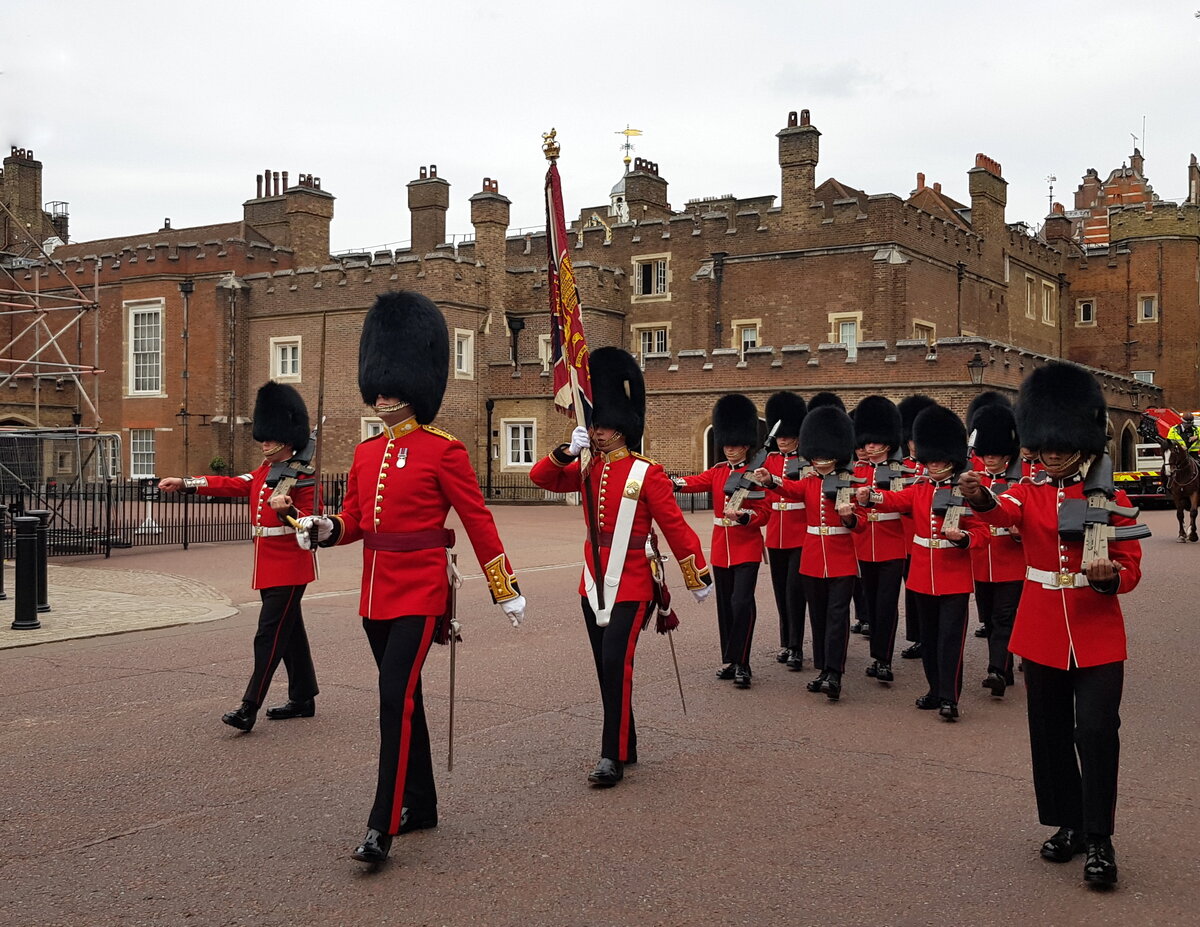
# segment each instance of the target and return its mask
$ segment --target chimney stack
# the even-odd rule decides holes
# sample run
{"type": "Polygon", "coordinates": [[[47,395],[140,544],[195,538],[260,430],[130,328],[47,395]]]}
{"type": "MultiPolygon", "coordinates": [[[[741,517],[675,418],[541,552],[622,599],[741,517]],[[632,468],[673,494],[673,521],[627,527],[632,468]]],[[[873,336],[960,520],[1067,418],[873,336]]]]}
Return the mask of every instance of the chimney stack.
{"type": "Polygon", "coordinates": [[[445,241],[446,214],[449,204],[449,182],[438,177],[436,164],[419,169],[419,178],[408,183],[408,204],[411,216],[411,247],[414,254],[426,254],[445,241]]]}
{"type": "Polygon", "coordinates": [[[785,214],[806,209],[813,201],[815,190],[815,172],[819,157],[819,144],[820,132],[810,124],[810,114],[808,109],[800,111],[798,119],[795,110],[789,113],[788,126],[777,133],[779,141],[779,163],[781,170],[781,209],[785,214]]]}

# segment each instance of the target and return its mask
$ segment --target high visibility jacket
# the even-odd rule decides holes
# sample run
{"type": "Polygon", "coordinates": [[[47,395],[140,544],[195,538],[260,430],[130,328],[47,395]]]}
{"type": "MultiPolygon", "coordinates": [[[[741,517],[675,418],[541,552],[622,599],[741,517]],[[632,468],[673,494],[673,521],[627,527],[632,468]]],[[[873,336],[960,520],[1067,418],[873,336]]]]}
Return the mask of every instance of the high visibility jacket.
{"type": "Polygon", "coordinates": [[[1200,453],[1200,431],[1194,426],[1189,427],[1181,423],[1171,427],[1167,435],[1168,439],[1182,447],[1187,451],[1193,453],[1200,453]]]}

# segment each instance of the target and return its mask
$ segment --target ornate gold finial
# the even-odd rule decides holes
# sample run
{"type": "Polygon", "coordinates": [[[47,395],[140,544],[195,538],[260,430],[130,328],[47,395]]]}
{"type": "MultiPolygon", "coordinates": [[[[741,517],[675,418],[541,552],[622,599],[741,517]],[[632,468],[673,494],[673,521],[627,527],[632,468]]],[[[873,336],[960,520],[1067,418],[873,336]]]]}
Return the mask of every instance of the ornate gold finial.
{"type": "Polygon", "coordinates": [[[560,146],[556,139],[556,131],[553,127],[549,132],[542,135],[544,141],[542,149],[548,162],[557,160],[560,154],[560,146]]]}

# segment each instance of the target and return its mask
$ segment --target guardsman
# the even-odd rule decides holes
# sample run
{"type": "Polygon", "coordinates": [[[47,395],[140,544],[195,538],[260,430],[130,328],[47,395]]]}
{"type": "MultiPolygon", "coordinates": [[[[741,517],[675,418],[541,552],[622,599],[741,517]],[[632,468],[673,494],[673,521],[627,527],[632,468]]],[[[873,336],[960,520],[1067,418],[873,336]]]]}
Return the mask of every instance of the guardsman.
{"type": "MultiPolygon", "coordinates": [[[[1003,696],[1007,686],[1014,683],[1012,657],[1009,651],[1009,642],[1025,576],[1025,553],[1020,541],[1020,529],[990,525],[984,543],[972,549],[976,605],[982,626],[987,628],[989,658],[987,675],[982,684],[996,697],[1003,696]]],[[[978,409],[972,421],[973,448],[982,466],[980,483],[994,493],[1001,494],[1024,477],[1014,416],[1011,406],[1005,403],[989,405],[978,409]]]]}
{"type": "MultiPolygon", "coordinates": [[[[1140,578],[1141,549],[1137,539],[1110,539],[1106,556],[1096,556],[1083,566],[1084,544],[1079,522],[1090,494],[1113,491],[1111,486],[1092,485],[1105,469],[1107,407],[1098,383],[1086,369],[1063,362],[1051,362],[1031,373],[1021,386],[1015,417],[1021,443],[1039,457],[1046,475],[1014,485],[998,496],[984,486],[978,474],[968,473],[959,480],[962,493],[987,524],[1020,529],[1027,564],[1025,582],[1009,647],[1024,660],[1034,786],[1041,824],[1059,829],[1041,847],[1041,856],[1053,862],[1065,862],[1085,852],[1084,882],[1104,888],[1117,882],[1117,866],[1112,845],[1119,764],[1119,714],[1127,650],[1122,612],[1117,596],[1136,588],[1140,578]]],[[[1114,512],[1108,520],[1116,531],[1133,524],[1132,519],[1114,512]]],[[[1123,491],[1115,491],[1113,503],[1129,505],[1123,491]]]]}
{"type": "Polygon", "coordinates": [[[777,477],[761,468],[754,475],[782,498],[803,502],[808,521],[806,541],[802,549],[800,569],[813,630],[813,660],[819,674],[805,686],[811,692],[824,692],[830,701],[839,701],[848,645],[851,601],[858,576],[858,563],[851,534],[864,529],[865,521],[857,518],[851,501],[852,475],[850,469],[854,446],[853,424],[846,413],[832,404],[810,409],[801,426],[799,441],[800,455],[810,462],[811,471],[798,480],[777,477]]]}
{"type": "MultiPolygon", "coordinates": [[[[806,536],[807,520],[804,503],[774,497],[770,504],[771,512],[766,529],[766,546],[774,596],[780,618],[780,650],[776,660],[797,672],[804,667],[803,646],[805,631],[805,597],[799,571],[801,551],[806,536]]],[[[765,407],[768,431],[774,430],[776,449],[767,456],[764,466],[773,476],[797,478],[806,462],[799,454],[798,445],[800,428],[806,413],[805,401],[796,393],[784,391],[774,394],[768,400],[765,407]]]]}
{"type": "Polygon", "coordinates": [[[309,418],[303,399],[293,387],[268,380],[257,392],[253,416],[252,437],[261,444],[263,462],[254,471],[234,477],[208,476],[162,479],[158,485],[163,492],[185,492],[217,497],[241,497],[250,499],[253,542],[252,588],[259,591],[262,604],[253,645],[255,666],[239,707],[224,714],[221,721],[246,733],[252,729],[276,668],[282,660],[288,675],[288,701],[283,705],[266,709],[267,718],[275,720],[314,716],[318,687],[300,605],[306,586],[318,576],[315,553],[298,549],[294,539],[295,529],[283,521],[288,513],[307,515],[314,511],[314,479],[308,475],[292,484],[286,495],[275,496],[276,485],[289,471],[288,464],[307,452],[303,465],[311,458],[309,418]]]}
{"type": "Polygon", "coordinates": [[[360,861],[378,865],[387,858],[394,835],[437,826],[437,799],[421,685],[421,669],[435,637],[445,643],[456,630],[450,625],[454,569],[448,552],[455,544],[454,532],[444,526],[450,507],[456,510],[483,570],[492,597],[516,627],[526,607],[463,443],[431,425],[443,399],[449,368],[449,337],[442,313],[428,298],[414,292],[394,292],[380,295],[364,320],[359,345],[359,386],[363,400],[384,423],[384,431],[358,445],[348,477],[341,515],[302,518],[301,546],[315,538],[324,547],[363,541],[363,569],[359,614],[379,672],[380,751],[376,792],[364,840],[350,854],[360,861]]]}
{"type": "MultiPolygon", "coordinates": [[[[905,638],[910,645],[901,651],[901,656],[906,659],[919,659],[922,655],[916,604],[907,582],[908,571],[911,560],[912,539],[914,531],[911,519],[902,513],[902,520],[905,532],[907,556],[905,572],[905,638]]],[[[898,403],[902,421],[902,440],[905,452],[903,463],[906,469],[913,469],[918,476],[923,470],[923,466],[916,460],[912,437],[912,426],[916,416],[927,407],[937,404],[932,398],[922,394],[912,394],[898,403]]]]}
{"type": "MultiPolygon", "coordinates": [[[[900,513],[868,511],[864,531],[854,535],[855,546],[862,586],[866,597],[872,662],[865,674],[885,684],[894,681],[892,663],[899,613],[899,597],[907,560],[907,537],[900,513]]],[[[856,446],[864,456],[856,467],[855,475],[864,479],[867,488],[898,489],[903,487],[904,473],[901,464],[902,421],[897,405],[885,397],[873,394],[860,400],[853,416],[856,446]]]]}
{"type": "Polygon", "coordinates": [[[531,469],[530,479],[541,488],[560,493],[587,491],[596,514],[597,548],[590,536],[584,546],[584,572],[579,586],[582,608],[601,691],[604,715],[599,762],[587,778],[596,787],[611,787],[622,779],[625,764],[637,763],[637,739],[632,708],[633,663],[638,637],[655,607],[655,582],[646,548],[656,523],[678,561],[687,587],[699,602],[709,596],[711,580],[698,536],[686,522],[675,499],[673,483],[661,466],[640,453],[645,411],[645,388],[639,364],[629,353],[616,347],[601,347],[589,356],[594,408],[591,431],[579,425],[568,444],[561,445],[531,469]],[[594,455],[586,477],[582,476],[579,454],[590,445],[594,455]],[[599,604],[596,587],[603,588],[603,607],[599,604]]]}
{"type": "Polygon", "coordinates": [[[883,512],[903,511],[913,516],[914,534],[908,583],[913,592],[920,626],[921,654],[929,691],[915,701],[918,709],[937,710],[944,721],[958,721],[964,647],[967,629],[969,600],[973,585],[969,548],[983,542],[984,527],[976,525],[957,490],[957,479],[967,466],[967,436],[961,420],[951,411],[935,404],[918,414],[912,428],[917,459],[926,467],[925,477],[899,491],[881,491],[862,488],[858,491],[859,504],[883,512]]]}
{"type": "Polygon", "coordinates": [[[988,390],[980,393],[974,397],[968,407],[964,421],[966,426],[970,456],[968,463],[970,469],[979,472],[983,471],[983,465],[974,443],[974,434],[976,426],[976,417],[980,410],[995,405],[1000,405],[1011,409],[1011,403],[1009,399],[999,392],[988,390]]]}
{"type": "Polygon", "coordinates": [[[674,478],[675,487],[684,492],[710,492],[713,502],[714,524],[710,553],[716,593],[718,623],[723,665],[716,673],[718,679],[732,679],[740,689],[751,686],[750,654],[756,617],[755,590],[764,550],[762,528],[768,521],[769,511],[763,491],[727,490],[730,483],[745,475],[750,451],[758,442],[758,415],[753,402],[742,394],[730,394],[717,399],[713,413],[714,446],[723,450],[725,460],[700,474],[674,478]]]}

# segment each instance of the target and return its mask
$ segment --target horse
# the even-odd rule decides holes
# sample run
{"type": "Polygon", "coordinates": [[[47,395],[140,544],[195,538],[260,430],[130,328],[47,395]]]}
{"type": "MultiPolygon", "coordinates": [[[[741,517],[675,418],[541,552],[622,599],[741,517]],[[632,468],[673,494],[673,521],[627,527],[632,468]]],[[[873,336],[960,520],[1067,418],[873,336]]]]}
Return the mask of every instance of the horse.
{"type": "Polygon", "coordinates": [[[1200,464],[1181,446],[1172,441],[1167,448],[1167,462],[1170,472],[1167,484],[1175,507],[1179,525],[1178,542],[1196,542],[1200,537],[1197,532],[1197,513],[1200,506],[1200,464]],[[1185,507],[1190,515],[1190,531],[1185,533],[1184,522],[1185,507]]]}

